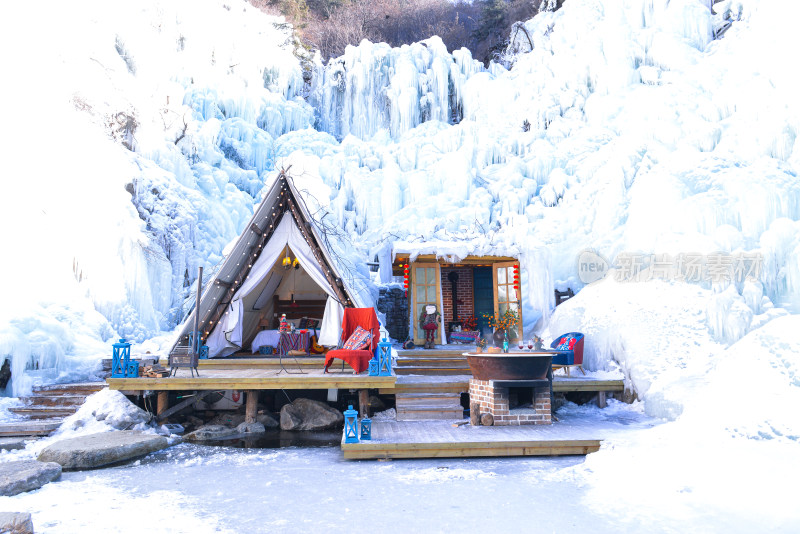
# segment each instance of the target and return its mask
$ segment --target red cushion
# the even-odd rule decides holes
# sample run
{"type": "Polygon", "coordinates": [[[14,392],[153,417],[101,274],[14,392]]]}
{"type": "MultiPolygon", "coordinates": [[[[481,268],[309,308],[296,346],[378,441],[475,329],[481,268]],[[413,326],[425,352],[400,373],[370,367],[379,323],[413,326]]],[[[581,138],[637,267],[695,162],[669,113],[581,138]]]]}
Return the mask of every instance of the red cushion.
{"type": "Polygon", "coordinates": [[[344,344],[342,348],[344,350],[359,350],[367,348],[372,337],[372,333],[359,326],[357,326],[354,332],[350,336],[344,344]]]}

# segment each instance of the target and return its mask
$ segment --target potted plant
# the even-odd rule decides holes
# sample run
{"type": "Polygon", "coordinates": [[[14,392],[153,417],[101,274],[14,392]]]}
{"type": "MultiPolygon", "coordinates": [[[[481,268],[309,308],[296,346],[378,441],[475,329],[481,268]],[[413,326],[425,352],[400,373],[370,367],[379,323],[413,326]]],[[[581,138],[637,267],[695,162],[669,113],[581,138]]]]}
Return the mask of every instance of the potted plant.
{"type": "Polygon", "coordinates": [[[503,314],[498,317],[494,314],[484,316],[488,321],[489,326],[494,329],[494,333],[493,338],[495,346],[502,346],[504,340],[507,333],[510,342],[515,341],[517,334],[516,327],[519,320],[519,316],[515,310],[511,309],[507,309],[503,314]]]}

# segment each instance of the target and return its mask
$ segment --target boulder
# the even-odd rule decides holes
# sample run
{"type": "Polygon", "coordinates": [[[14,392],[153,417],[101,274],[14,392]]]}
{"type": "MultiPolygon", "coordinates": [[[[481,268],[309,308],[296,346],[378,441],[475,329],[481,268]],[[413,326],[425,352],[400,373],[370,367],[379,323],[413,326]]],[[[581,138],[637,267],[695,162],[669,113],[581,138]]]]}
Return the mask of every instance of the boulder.
{"type": "Polygon", "coordinates": [[[243,434],[248,433],[253,433],[251,434],[260,433],[264,433],[265,429],[264,425],[258,422],[248,423],[243,422],[236,427],[236,431],[243,434]]]}
{"type": "Polygon", "coordinates": [[[4,533],[23,534],[33,534],[34,532],[32,519],[30,513],[14,512],[0,512],[0,532],[4,533]]]}
{"type": "Polygon", "coordinates": [[[245,422],[245,415],[233,412],[225,412],[217,415],[212,419],[208,423],[208,425],[220,425],[232,427],[236,427],[244,422],[245,422]]]}
{"type": "Polygon", "coordinates": [[[10,363],[10,358],[6,358],[3,363],[1,368],[0,366],[0,389],[5,389],[7,385],[11,378],[12,374],[10,363]]]}
{"type": "Polygon", "coordinates": [[[89,396],[77,412],[64,421],[64,427],[75,430],[83,427],[92,419],[103,422],[117,430],[126,430],[139,425],[143,425],[153,419],[151,415],[134,404],[119,391],[105,389],[89,396]]]}
{"type": "Polygon", "coordinates": [[[25,448],[27,442],[31,441],[31,438],[23,437],[10,437],[8,438],[0,438],[0,450],[20,450],[25,448]]]}
{"type": "Polygon", "coordinates": [[[279,424],[278,420],[270,414],[263,413],[256,416],[256,422],[260,423],[266,428],[278,428],[279,424]]]}
{"type": "Polygon", "coordinates": [[[321,430],[330,429],[342,424],[344,419],[343,414],[337,410],[324,403],[304,398],[294,400],[291,404],[284,405],[280,413],[280,427],[284,430],[321,430]]]}
{"type": "Polygon", "coordinates": [[[211,441],[224,439],[237,433],[236,429],[223,425],[206,425],[183,437],[185,439],[191,441],[211,441]]]}
{"type": "Polygon", "coordinates": [[[385,411],[386,407],[385,403],[378,397],[374,395],[370,395],[368,401],[369,409],[371,413],[385,411]]]}
{"type": "MultiPolygon", "coordinates": [[[[0,463],[0,496],[10,496],[37,489],[61,476],[62,468],[58,463],[44,462],[33,460],[23,460],[0,463]]],[[[4,532],[1,528],[0,532],[4,532]]]]}
{"type": "Polygon", "coordinates": [[[133,431],[111,431],[62,440],[52,444],[41,451],[38,458],[41,461],[52,461],[58,463],[65,469],[81,470],[95,468],[136,458],[165,448],[170,445],[169,441],[163,436],[133,431]]]}

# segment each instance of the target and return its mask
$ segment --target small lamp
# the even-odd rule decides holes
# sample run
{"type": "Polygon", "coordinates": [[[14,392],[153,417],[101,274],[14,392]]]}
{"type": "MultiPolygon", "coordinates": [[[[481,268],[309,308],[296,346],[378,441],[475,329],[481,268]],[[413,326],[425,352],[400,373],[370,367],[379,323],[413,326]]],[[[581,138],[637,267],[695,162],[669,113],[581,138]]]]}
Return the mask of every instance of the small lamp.
{"type": "Polygon", "coordinates": [[[349,405],[349,408],[343,412],[344,416],[344,429],[345,443],[358,443],[359,441],[358,437],[357,418],[358,412],[354,410],[352,405],[349,405]]]}
{"type": "Polygon", "coordinates": [[[391,359],[391,343],[384,337],[378,345],[379,367],[379,376],[392,376],[391,359]]]}
{"type": "Polygon", "coordinates": [[[112,368],[112,378],[125,378],[127,375],[128,369],[130,365],[130,350],[131,344],[126,342],[124,338],[120,338],[118,343],[113,343],[112,368]]]}
{"type": "Polygon", "coordinates": [[[360,428],[360,440],[371,440],[371,418],[366,418],[361,419],[360,428]]]}
{"type": "Polygon", "coordinates": [[[369,376],[379,376],[379,362],[378,358],[374,357],[369,360],[368,371],[369,376]]]}

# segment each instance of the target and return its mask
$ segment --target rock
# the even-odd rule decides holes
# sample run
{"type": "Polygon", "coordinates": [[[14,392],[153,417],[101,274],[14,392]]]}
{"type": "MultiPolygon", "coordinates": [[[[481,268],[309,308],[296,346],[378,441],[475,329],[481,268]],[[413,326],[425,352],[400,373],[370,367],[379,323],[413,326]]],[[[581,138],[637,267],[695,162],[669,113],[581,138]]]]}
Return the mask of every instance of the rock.
{"type": "Polygon", "coordinates": [[[409,309],[409,300],[405,295],[404,290],[399,288],[390,288],[392,289],[381,288],[379,291],[379,297],[376,304],[377,311],[385,314],[386,327],[390,337],[397,340],[406,340],[409,335],[409,323],[408,319],[409,309]]]}
{"type": "Polygon", "coordinates": [[[266,428],[278,428],[279,424],[278,420],[270,414],[258,414],[256,417],[256,422],[260,423],[266,428]]]}
{"type": "Polygon", "coordinates": [[[28,441],[30,441],[30,438],[16,437],[12,437],[10,438],[0,438],[0,450],[17,450],[24,449],[28,441]]]}
{"type": "Polygon", "coordinates": [[[374,395],[369,397],[368,403],[369,407],[371,413],[384,411],[386,408],[385,403],[378,397],[374,395]]]}
{"type": "Polygon", "coordinates": [[[0,512],[0,533],[21,534],[33,534],[34,532],[32,519],[30,513],[14,512],[0,512]]]}
{"type": "Polygon", "coordinates": [[[254,422],[252,423],[242,423],[236,427],[237,432],[242,433],[263,433],[266,431],[264,425],[258,422],[254,422]]]}
{"type": "Polygon", "coordinates": [[[62,468],[58,463],[44,462],[33,460],[23,460],[0,463],[0,495],[10,496],[37,489],[61,476],[62,468]]]}
{"type": "Polygon", "coordinates": [[[330,429],[342,424],[344,419],[343,414],[337,410],[324,403],[304,398],[294,400],[291,404],[284,405],[280,413],[280,427],[284,430],[321,430],[330,429]]]}
{"type": "Polygon", "coordinates": [[[233,412],[228,412],[226,413],[221,413],[216,416],[208,422],[208,425],[222,425],[232,427],[236,427],[245,421],[245,415],[233,412]]]}
{"type": "Polygon", "coordinates": [[[7,385],[11,378],[12,374],[10,364],[10,358],[5,359],[5,360],[0,368],[0,389],[5,389],[7,385]]]}
{"type": "Polygon", "coordinates": [[[210,441],[224,439],[235,434],[236,434],[236,429],[223,425],[206,425],[183,437],[185,439],[191,441],[210,441]]]}
{"type": "Polygon", "coordinates": [[[142,456],[168,447],[170,444],[166,437],[134,431],[113,431],[72,438],[56,442],[41,451],[38,458],[41,461],[51,461],[59,463],[64,469],[90,469],[128,460],[142,456]]]}
{"type": "Polygon", "coordinates": [[[67,428],[78,429],[84,426],[88,420],[93,419],[103,422],[118,430],[126,430],[138,425],[150,422],[152,415],[138,407],[125,397],[121,392],[105,389],[89,396],[76,413],[65,420],[64,424],[67,428]]]}

